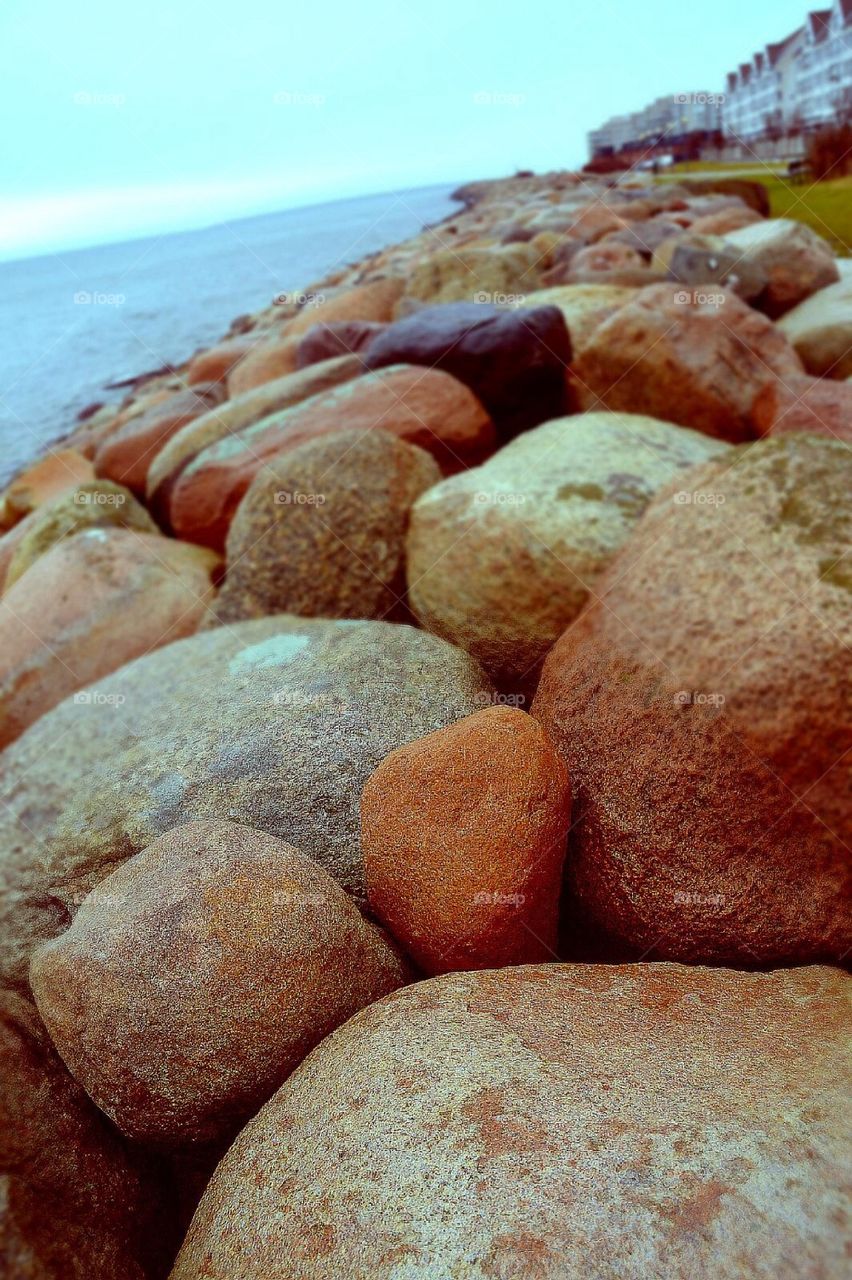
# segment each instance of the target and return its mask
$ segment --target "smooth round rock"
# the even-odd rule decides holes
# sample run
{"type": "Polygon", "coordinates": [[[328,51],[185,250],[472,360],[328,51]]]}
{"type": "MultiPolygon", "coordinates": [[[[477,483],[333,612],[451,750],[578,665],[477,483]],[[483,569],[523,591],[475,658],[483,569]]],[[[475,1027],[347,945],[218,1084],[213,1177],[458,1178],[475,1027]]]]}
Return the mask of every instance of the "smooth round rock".
{"type": "Polygon", "coordinates": [[[570,786],[566,768],[536,721],[519,709],[493,704],[445,728],[397,749],[381,763],[365,785],[361,800],[361,830],[369,905],[424,973],[433,974],[459,969],[487,968],[556,958],[558,910],[570,812],[570,786]]]}
{"type": "Polygon", "coordinates": [[[533,707],[567,762],[578,807],[567,880],[578,923],[598,936],[604,954],[752,966],[842,959],[852,946],[852,685],[848,652],[852,643],[852,513],[852,453],[846,445],[815,436],[793,435],[766,440],[688,471],[652,503],[634,534],[597,588],[598,597],[556,644],[545,664],[533,707]]]}
{"type": "Polygon", "coordinates": [[[497,681],[513,686],[533,682],[545,654],[586,603],[604,569],[632,531],[653,495],[681,470],[727,449],[703,435],[640,415],[599,413],[557,419],[520,436],[479,468],[442,482],[425,493],[413,507],[408,543],[409,604],[423,626],[473,653],[497,681]]]}
{"type": "Polygon", "coordinates": [[[833,968],[809,968],[760,974],[648,964],[625,966],[548,965],[448,975],[408,987],[363,1011],[320,1045],[244,1130],[211,1179],[176,1262],[171,1280],[389,1280],[463,1277],[467,1280],[695,1279],[744,1280],[810,1276],[842,1280],[847,1271],[849,1104],[849,978],[833,968]]]}
{"type": "Polygon", "coordinates": [[[40,1014],[63,1060],[94,1101],[128,1138],[161,1143],[212,1141],[236,1132],[317,1043],[359,1009],[405,983],[405,966],[377,929],[366,922],[354,902],[321,867],[275,837],[234,823],[208,818],[171,830],[108,876],[85,898],[68,930],[33,954],[31,985],[40,1014]]]}
{"type": "Polygon", "coordinates": [[[433,456],[382,431],[363,432],[348,430],[309,441],[268,464],[255,477],[232,522],[227,539],[228,572],[215,609],[218,620],[228,622],[280,612],[335,618],[402,618],[405,614],[405,543],[412,503],[442,477],[433,456]]]}
{"type": "Polygon", "coordinates": [[[321,864],[344,888],[364,898],[363,866],[359,845],[359,798],[366,779],[393,749],[473,712],[491,691],[479,667],[462,651],[411,627],[379,622],[334,622],[278,616],[210,630],[151,653],[98,683],[96,699],[64,701],[3,753],[0,816],[0,971],[25,984],[31,948],[63,931],[83,897],[118,865],[172,828],[199,818],[225,818],[274,834],[321,864]]]}

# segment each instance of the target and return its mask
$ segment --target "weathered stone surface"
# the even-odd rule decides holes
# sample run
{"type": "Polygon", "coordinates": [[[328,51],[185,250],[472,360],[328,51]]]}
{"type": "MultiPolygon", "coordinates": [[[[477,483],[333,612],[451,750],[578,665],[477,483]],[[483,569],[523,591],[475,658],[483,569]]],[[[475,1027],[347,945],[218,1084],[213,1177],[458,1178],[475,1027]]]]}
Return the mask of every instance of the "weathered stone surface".
{"type": "Polygon", "coordinates": [[[770,316],[777,318],[819,290],[838,281],[839,275],[833,250],[825,240],[809,227],[798,221],[783,218],[765,220],[729,233],[726,240],[742,257],[744,263],[757,265],[767,275],[767,286],[759,301],[761,308],[770,316]]]}
{"type": "Polygon", "coordinates": [[[355,355],[364,350],[369,344],[387,325],[377,322],[355,320],[316,324],[300,340],[297,356],[297,364],[300,369],[322,361],[346,355],[355,355]]]}
{"type": "Polygon", "coordinates": [[[78,533],[49,550],[18,581],[4,592],[0,605],[0,747],[5,746],[59,701],[152,649],[195,632],[215,597],[212,575],[218,567],[218,557],[204,549],[128,529],[96,528],[78,533]]]}
{"type": "Polygon", "coordinates": [[[621,307],[637,296],[637,288],[601,284],[595,285],[569,284],[537,291],[529,295],[521,305],[528,307],[551,305],[558,307],[562,311],[569,334],[574,358],[600,324],[621,307]]]}
{"type": "Polygon", "coordinates": [[[462,382],[439,370],[427,370],[414,366],[396,366],[356,378],[257,423],[200,451],[184,468],[167,489],[168,526],[179,537],[218,549],[223,549],[232,518],[255,476],[266,462],[306,442],[345,429],[367,432],[381,429],[432,453],[447,474],[482,461],[495,448],[494,427],[485,409],[462,382]]]}
{"type": "Polygon", "coordinates": [[[136,1280],[162,1275],[173,1243],[169,1211],[160,1200],[150,1171],[128,1151],[58,1058],[30,1001],[4,991],[0,996],[0,1273],[9,1280],[136,1280]]]}
{"type": "Polygon", "coordinates": [[[636,247],[623,243],[605,240],[593,245],[581,248],[571,259],[571,272],[578,274],[588,271],[603,272],[637,269],[642,269],[645,264],[645,259],[636,247]]]}
{"type": "Polygon", "coordinates": [[[200,383],[212,383],[225,381],[233,367],[248,354],[261,340],[260,336],[254,333],[249,333],[224,340],[220,343],[195,355],[187,367],[186,380],[190,387],[200,383]]]}
{"type": "Polygon", "coordinates": [[[228,574],[217,601],[216,616],[223,623],[280,612],[334,618],[405,618],[405,544],[411,506],[420,494],[441,480],[440,468],[430,454],[383,431],[362,432],[349,430],[308,442],[272,461],[257,474],[231,523],[227,541],[228,574]]]}
{"type": "Polygon", "coordinates": [[[110,434],[100,445],[95,455],[94,466],[96,475],[107,478],[124,485],[140,496],[145,494],[147,473],[152,460],[165,443],[186,425],[220,404],[223,397],[221,383],[200,384],[193,389],[175,393],[166,400],[147,412],[133,418],[110,434]]]}
{"type": "Polygon", "coordinates": [[[513,684],[533,680],[547,652],[597,588],[598,578],[635,526],[652,496],[681,470],[726,448],[706,436],[638,415],[600,413],[557,419],[521,436],[481,467],[443,482],[422,496],[413,507],[408,545],[408,575],[411,607],[423,626],[473,653],[496,680],[513,684]]]}
{"type": "Polygon", "coordinates": [[[644,290],[597,328],[573,366],[581,388],[580,397],[586,409],[610,409],[649,414],[737,443],[754,437],[749,415],[753,401],[765,385],[777,375],[783,377],[803,371],[796,353],[775,326],[732,293],[715,289],[694,291],[675,284],[659,284],[644,290]]]}
{"type": "Polygon", "coordinates": [[[502,438],[507,438],[571,409],[565,374],[571,362],[571,344],[560,309],[548,306],[519,311],[475,303],[459,303],[422,309],[388,327],[367,349],[364,357],[370,368],[377,369],[403,362],[446,371],[467,385],[489,412],[502,438]]]}
{"type": "Polygon", "coordinates": [[[213,1176],[178,1258],[171,1280],[343,1280],[464,1276],[466,1280],[577,1280],[581,1277],[746,1280],[807,1276],[844,1280],[848,1259],[847,1151],[850,1135],[848,1031],[849,978],[835,969],[813,968],[758,974],[651,964],[619,967],[552,965],[448,975],[405,988],[359,1014],[320,1046],[245,1129],[213,1176]]]}
{"type": "Polygon", "coordinates": [[[478,709],[477,696],[491,691],[479,668],[466,654],[414,628],[378,622],[336,622],[276,617],[211,630],[153,652],[98,683],[99,698],[80,703],[68,698],[3,753],[0,814],[0,971],[25,982],[31,947],[63,931],[82,897],[120,863],[174,827],[201,817],[228,818],[280,837],[323,865],[346,889],[364,896],[357,804],[366,779],[389,751],[478,709]]]}
{"type": "Polygon", "coordinates": [[[775,436],[781,434],[806,433],[826,436],[852,444],[852,384],[831,379],[816,379],[802,374],[768,384],[755,402],[751,413],[758,434],[775,436]]]}
{"type": "Polygon", "coordinates": [[[462,303],[500,304],[540,287],[541,254],[532,244],[514,244],[493,249],[457,247],[439,251],[424,259],[416,266],[406,286],[406,296],[431,304],[462,303]]]}
{"type": "Polygon", "coordinates": [[[803,435],[766,440],[693,469],[659,495],[597,589],[600,602],[591,605],[550,652],[533,707],[566,759],[578,806],[569,865],[570,887],[579,915],[619,952],[702,962],[767,966],[843,957],[852,945],[852,888],[848,850],[852,840],[852,686],[848,657],[852,631],[852,580],[850,576],[852,451],[837,442],[803,435]]]}
{"type": "Polygon", "coordinates": [[[691,230],[698,234],[725,236],[735,231],[762,221],[762,216],[756,211],[744,205],[731,205],[715,212],[704,214],[694,220],[691,224],[691,230]]]}
{"type": "Polygon", "coordinates": [[[320,1040],[360,1009],[406,982],[405,963],[326,871],[288,845],[263,832],[222,820],[200,820],[170,831],[104,879],[82,903],[69,929],[33,954],[30,979],[38,1010],[63,1060],[97,1105],[131,1138],[160,1143],[209,1141],[235,1134],[320,1040]]]}
{"type": "Polygon", "coordinates": [[[90,460],[77,451],[70,449],[50,450],[47,455],[17,476],[0,496],[0,524],[9,527],[38,507],[85,482],[94,479],[94,472],[90,460]]]}
{"type": "Polygon", "coordinates": [[[296,336],[289,336],[286,332],[262,343],[256,343],[228,373],[228,394],[230,398],[237,398],[265,384],[283,377],[296,371],[299,340],[296,336]]]}
{"type": "Polygon", "coordinates": [[[126,488],[109,480],[96,480],[85,483],[36,511],[16,528],[22,530],[6,569],[5,586],[9,587],[41,556],[56,544],[88,528],[113,526],[133,529],[139,532],[157,534],[159,530],[147,512],[126,488]]]}
{"type": "Polygon", "coordinates": [[[385,276],[363,284],[319,295],[309,301],[287,325],[287,336],[303,335],[318,323],[335,323],[339,321],[367,321],[385,323],[391,320],[395,306],[405,288],[405,280],[400,276],[385,276]]]}
{"type": "Polygon", "coordinates": [[[362,844],[370,908],[426,974],[495,967],[556,958],[558,912],[570,811],[570,785],[566,768],[536,720],[517,708],[492,704],[450,726],[397,749],[381,763],[365,785],[361,801],[362,844]]]}
{"type": "Polygon", "coordinates": [[[174,436],[153,458],[148,471],[147,494],[149,501],[156,507],[162,500],[161,488],[182,469],[187,462],[205,447],[238,432],[273,413],[278,412],[353,378],[364,370],[360,362],[352,356],[318,363],[312,367],[266,383],[228,401],[189,424],[174,436]]]}
{"type": "Polygon", "coordinates": [[[784,315],[779,322],[779,327],[796,350],[810,374],[835,379],[845,379],[852,376],[852,275],[847,275],[837,283],[820,290],[784,315]]]}

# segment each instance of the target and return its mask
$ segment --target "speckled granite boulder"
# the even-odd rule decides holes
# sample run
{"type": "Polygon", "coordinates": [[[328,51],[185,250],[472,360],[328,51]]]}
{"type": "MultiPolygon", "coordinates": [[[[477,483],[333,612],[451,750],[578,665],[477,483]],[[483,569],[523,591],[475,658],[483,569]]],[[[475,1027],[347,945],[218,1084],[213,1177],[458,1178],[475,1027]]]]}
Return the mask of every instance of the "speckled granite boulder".
{"type": "Polygon", "coordinates": [[[449,975],[409,987],[367,1008],[319,1046],[236,1140],[207,1188],[172,1273],[172,1280],[395,1280],[458,1276],[470,1280],[668,1279],[763,1280],[808,1276],[844,1280],[848,1262],[848,1148],[850,1141],[849,978],[835,969],[809,968],[761,974],[651,964],[620,967],[551,965],[449,975]]]}
{"type": "Polygon", "coordinates": [[[43,718],[1,756],[4,804],[0,808],[0,970],[24,984],[32,947],[64,930],[83,897],[121,862],[179,824],[203,817],[227,818],[277,835],[323,865],[346,889],[364,896],[358,808],[361,787],[380,761],[396,747],[473,712],[490,686],[468,655],[414,628],[378,622],[332,622],[279,616],[208,631],[144,657],[98,683],[98,697],[82,703],[70,698],[43,718]]]}

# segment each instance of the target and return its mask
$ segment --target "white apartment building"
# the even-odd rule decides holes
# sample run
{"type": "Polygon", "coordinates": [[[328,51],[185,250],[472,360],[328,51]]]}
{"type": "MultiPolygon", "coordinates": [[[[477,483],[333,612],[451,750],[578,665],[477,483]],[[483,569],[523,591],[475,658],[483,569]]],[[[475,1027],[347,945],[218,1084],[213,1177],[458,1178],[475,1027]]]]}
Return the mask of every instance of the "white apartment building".
{"type": "Polygon", "coordinates": [[[831,119],[835,112],[838,97],[852,89],[852,0],[836,0],[832,8],[810,14],[806,26],[806,40],[798,62],[794,110],[798,115],[798,121],[806,126],[821,123],[831,119]]]}

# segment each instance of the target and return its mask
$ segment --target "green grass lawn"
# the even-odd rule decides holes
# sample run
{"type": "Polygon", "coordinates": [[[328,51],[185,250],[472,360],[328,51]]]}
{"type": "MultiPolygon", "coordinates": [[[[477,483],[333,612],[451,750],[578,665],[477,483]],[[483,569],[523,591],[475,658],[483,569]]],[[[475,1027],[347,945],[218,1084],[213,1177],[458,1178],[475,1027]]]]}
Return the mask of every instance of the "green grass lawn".
{"type": "Polygon", "coordinates": [[[830,242],[839,256],[852,257],[852,177],[848,176],[821,182],[792,182],[785,177],[786,169],[776,172],[777,167],[748,164],[696,163],[681,164],[668,171],[663,179],[671,181],[689,173],[702,174],[725,173],[762,182],[769,192],[771,216],[794,218],[808,225],[830,242]]]}

